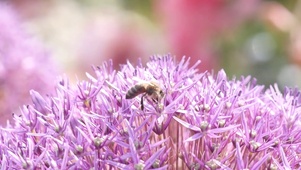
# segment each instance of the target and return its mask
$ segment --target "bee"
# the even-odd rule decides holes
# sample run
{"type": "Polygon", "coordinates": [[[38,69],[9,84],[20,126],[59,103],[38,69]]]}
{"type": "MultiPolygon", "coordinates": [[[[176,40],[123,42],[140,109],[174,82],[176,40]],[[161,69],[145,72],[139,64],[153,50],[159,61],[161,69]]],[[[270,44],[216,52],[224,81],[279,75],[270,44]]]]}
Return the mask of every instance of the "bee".
{"type": "Polygon", "coordinates": [[[146,95],[150,96],[150,97],[155,103],[159,103],[164,96],[163,90],[160,87],[158,83],[154,82],[145,82],[147,83],[143,83],[137,84],[129,89],[126,94],[126,99],[131,99],[139,95],[140,94],[144,93],[141,98],[141,103],[140,101],[141,106],[141,110],[144,110],[143,99],[146,95]]]}

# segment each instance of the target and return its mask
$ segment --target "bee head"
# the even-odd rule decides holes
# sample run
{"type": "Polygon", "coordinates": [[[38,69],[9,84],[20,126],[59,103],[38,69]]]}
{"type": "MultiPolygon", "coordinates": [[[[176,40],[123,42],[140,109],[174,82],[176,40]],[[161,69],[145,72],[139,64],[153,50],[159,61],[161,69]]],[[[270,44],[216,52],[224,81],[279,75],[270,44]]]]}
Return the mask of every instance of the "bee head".
{"type": "Polygon", "coordinates": [[[164,94],[162,90],[158,91],[160,92],[154,93],[153,93],[152,97],[151,97],[154,102],[156,103],[160,102],[160,101],[164,96],[164,94]]]}

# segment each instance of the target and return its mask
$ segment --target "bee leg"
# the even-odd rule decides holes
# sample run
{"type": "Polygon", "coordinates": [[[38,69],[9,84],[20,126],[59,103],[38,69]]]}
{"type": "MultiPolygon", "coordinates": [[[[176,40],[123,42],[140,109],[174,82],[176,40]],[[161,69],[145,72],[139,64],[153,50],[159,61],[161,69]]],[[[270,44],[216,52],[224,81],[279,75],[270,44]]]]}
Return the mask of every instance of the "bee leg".
{"type": "Polygon", "coordinates": [[[153,102],[157,104],[158,102],[158,100],[156,99],[152,99],[153,102]]]}
{"type": "Polygon", "coordinates": [[[141,97],[141,104],[140,102],[141,106],[141,110],[144,110],[143,98],[145,97],[146,93],[141,97]]]}

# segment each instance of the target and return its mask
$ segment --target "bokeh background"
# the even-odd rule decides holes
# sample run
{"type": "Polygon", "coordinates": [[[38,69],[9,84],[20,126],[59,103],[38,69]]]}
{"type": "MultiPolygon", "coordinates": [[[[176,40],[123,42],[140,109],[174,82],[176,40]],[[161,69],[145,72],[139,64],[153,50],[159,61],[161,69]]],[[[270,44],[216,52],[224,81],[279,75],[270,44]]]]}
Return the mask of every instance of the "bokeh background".
{"type": "MultiPolygon", "coordinates": [[[[202,62],[199,67],[200,71],[224,69],[230,78],[251,75],[257,79],[259,84],[263,84],[267,86],[277,83],[282,90],[285,86],[296,87],[301,87],[301,21],[301,0],[282,1],[250,0],[135,0],[12,0],[0,2],[11,9],[18,19],[16,23],[27,37],[33,37],[47,53],[47,60],[38,59],[40,55],[33,54],[37,56],[32,62],[36,62],[36,66],[32,68],[37,72],[48,72],[48,75],[33,83],[32,76],[24,75],[24,70],[20,69],[18,64],[14,67],[16,74],[7,76],[3,71],[11,72],[11,68],[0,67],[1,93],[1,100],[0,104],[1,114],[11,116],[11,112],[17,112],[18,108],[30,100],[28,91],[36,87],[31,84],[43,86],[39,83],[48,82],[50,89],[56,80],[56,76],[66,74],[72,82],[81,79],[86,79],[85,72],[92,73],[91,65],[99,65],[112,58],[116,69],[128,60],[135,63],[140,56],[145,63],[150,55],[171,53],[179,59],[184,55],[191,58],[191,63],[201,60],[202,62]],[[12,90],[12,83],[15,89],[20,89],[22,96],[16,101],[12,96],[18,96],[19,92],[12,90]],[[22,76],[26,80],[18,81],[18,76],[22,76]]],[[[6,65],[9,60],[3,51],[1,65],[6,65]]],[[[36,89],[49,95],[48,88],[36,89]]],[[[25,56],[19,55],[15,62],[22,61],[25,56]]],[[[0,35],[0,44],[8,42],[0,35]]],[[[1,19],[0,26],[4,24],[9,20],[1,19]]],[[[0,50],[5,51],[7,46],[3,45],[0,50]]],[[[18,44],[19,40],[13,40],[14,44],[18,44]]],[[[3,35],[8,35],[3,31],[3,35]]]]}

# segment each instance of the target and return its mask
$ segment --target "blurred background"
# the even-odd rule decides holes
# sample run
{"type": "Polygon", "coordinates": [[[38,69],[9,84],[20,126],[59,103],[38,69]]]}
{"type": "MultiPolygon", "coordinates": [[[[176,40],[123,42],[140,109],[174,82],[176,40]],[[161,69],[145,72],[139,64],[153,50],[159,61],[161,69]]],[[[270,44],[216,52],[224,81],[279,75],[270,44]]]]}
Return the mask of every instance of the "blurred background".
{"type": "MultiPolygon", "coordinates": [[[[128,60],[135,63],[140,56],[145,63],[151,55],[170,53],[180,59],[183,55],[191,57],[191,63],[196,62],[199,58],[202,62],[199,67],[200,71],[212,70],[216,72],[221,69],[225,70],[229,78],[251,75],[258,79],[258,84],[271,85],[277,82],[282,90],[284,86],[301,87],[301,28],[301,0],[282,1],[262,0],[157,0],[79,0],[11,0],[9,1],[0,1],[7,6],[17,17],[15,25],[19,25],[20,31],[26,33],[25,39],[32,37],[41,44],[41,49],[47,51],[47,60],[31,59],[32,63],[36,62],[36,70],[43,70],[48,69],[49,73],[47,80],[54,80],[57,75],[66,74],[72,80],[85,79],[85,72],[92,73],[91,65],[99,65],[112,58],[116,69],[128,60]]],[[[1,100],[7,102],[8,94],[4,95],[5,87],[10,87],[16,80],[12,78],[11,83],[2,73],[1,82],[1,100]]],[[[15,88],[22,89],[26,93],[33,87],[24,80],[15,88]]],[[[11,109],[25,103],[12,102],[6,105],[11,109]]],[[[17,64],[15,68],[19,76],[25,73],[17,64]]],[[[18,55],[16,62],[22,61],[24,56],[18,55]]],[[[4,52],[0,58],[3,66],[5,58],[4,52]]],[[[0,25],[8,21],[3,16],[0,25]]],[[[5,67],[0,65],[0,76],[5,67]]],[[[5,45],[0,48],[1,52],[7,49],[5,45]]],[[[0,44],[3,39],[0,32],[0,44]]],[[[16,45],[20,40],[13,40],[16,45]]],[[[3,36],[7,34],[3,31],[3,36]]]]}

